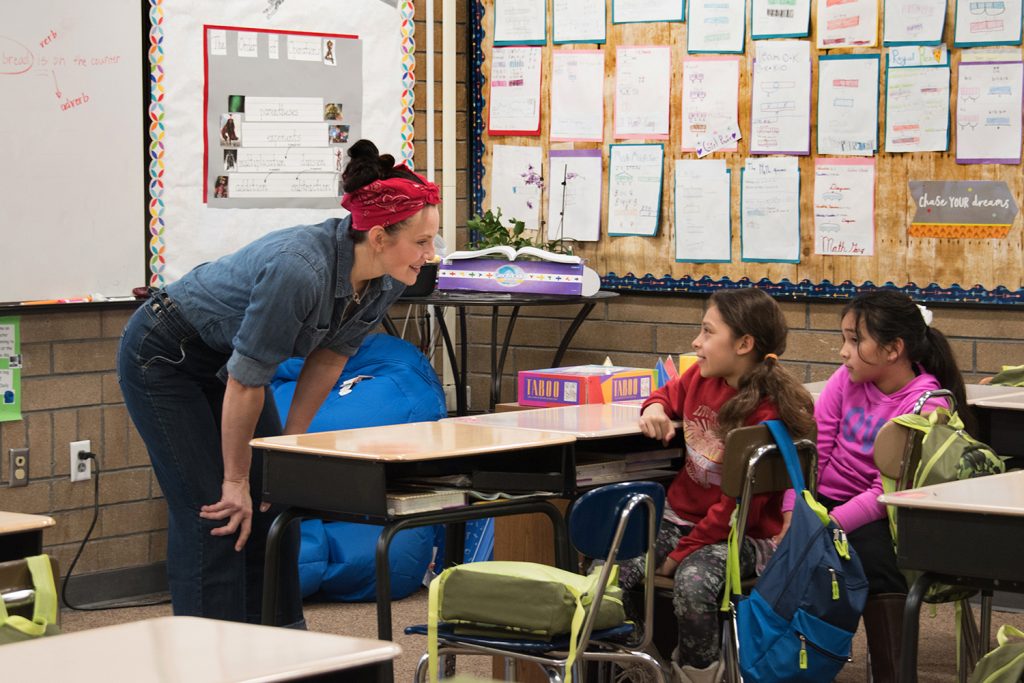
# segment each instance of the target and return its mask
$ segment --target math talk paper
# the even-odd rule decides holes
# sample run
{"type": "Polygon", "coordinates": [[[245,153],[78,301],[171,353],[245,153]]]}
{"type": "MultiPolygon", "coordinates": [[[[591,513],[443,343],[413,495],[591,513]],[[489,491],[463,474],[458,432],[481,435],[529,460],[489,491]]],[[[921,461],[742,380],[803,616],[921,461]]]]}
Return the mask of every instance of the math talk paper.
{"type": "Polygon", "coordinates": [[[685,0],[610,0],[612,4],[612,23],[654,22],[665,21],[682,21],[684,17],[684,6],[685,0]]]}
{"type": "Polygon", "coordinates": [[[809,35],[810,0],[752,0],[751,9],[751,25],[752,39],[757,40],[787,37],[803,37],[809,35]]]}
{"type": "Polygon", "coordinates": [[[753,67],[753,83],[751,97],[751,154],[778,154],[807,155],[810,151],[811,64],[810,41],[781,40],[777,41],[761,41],[756,44],[756,55],[753,67]]]}
{"type": "Polygon", "coordinates": [[[552,150],[549,155],[549,174],[546,183],[549,198],[546,236],[548,240],[569,239],[579,241],[597,241],[600,237],[600,223],[602,200],[602,149],[588,150],[552,150]]]}
{"type": "Polygon", "coordinates": [[[619,139],[632,138],[667,139],[669,132],[669,100],[671,88],[671,52],[669,46],[647,46],[643,47],[619,47],[616,51],[616,84],[614,118],[614,137],[619,139]]]}
{"type": "Polygon", "coordinates": [[[815,234],[815,254],[831,255],[870,256],[874,255],[874,240],[875,234],[874,217],[875,159],[828,159],[818,158],[815,163],[815,179],[813,203],[815,234]]]}
{"type": "Polygon", "coordinates": [[[541,197],[543,185],[542,175],[543,165],[541,147],[504,145],[496,144],[493,148],[492,162],[488,174],[491,180],[489,199],[491,210],[501,209],[503,219],[517,219],[524,222],[526,229],[537,230],[540,224],[541,197]]]}
{"type": "Polygon", "coordinates": [[[682,262],[731,262],[731,201],[730,174],[724,159],[708,159],[700,160],[684,159],[676,161],[674,179],[674,200],[675,250],[676,260],[682,262]]]}
{"type": "Polygon", "coordinates": [[[608,235],[629,235],[654,236],[659,232],[664,158],[664,146],[660,144],[613,144],[610,148],[609,173],[608,235]]]}
{"type": "Polygon", "coordinates": [[[1020,45],[1022,35],[1022,0],[957,0],[954,33],[954,47],[994,45],[1020,45]]]}
{"type": "Polygon", "coordinates": [[[958,71],[958,79],[956,161],[963,164],[988,163],[1017,164],[1021,163],[1022,117],[1022,87],[1024,83],[1024,62],[992,63],[960,63],[958,71]]]}
{"type": "Polygon", "coordinates": [[[604,121],[604,50],[555,50],[552,54],[550,137],[551,141],[602,141],[604,121]]]}
{"type": "Polygon", "coordinates": [[[897,152],[945,151],[948,147],[949,135],[949,116],[950,68],[946,66],[912,67],[895,68],[891,66],[887,69],[886,86],[886,115],[885,152],[897,152]]]}
{"type": "Polygon", "coordinates": [[[799,199],[800,176],[797,157],[757,157],[747,159],[741,177],[741,230],[742,260],[747,261],[799,262],[800,230],[799,199]]]}
{"type": "Polygon", "coordinates": [[[553,16],[553,40],[554,44],[571,43],[604,43],[606,39],[606,0],[553,0],[552,12],[553,16]]]}
{"type": "Polygon", "coordinates": [[[742,53],[744,49],[746,18],[745,14],[746,4],[745,0],[689,0],[688,5],[687,48],[688,53],[742,53]]]}
{"type": "Polygon", "coordinates": [[[495,46],[510,45],[542,45],[546,43],[546,0],[494,0],[494,42],[495,46]]]}
{"type": "Polygon", "coordinates": [[[492,50],[489,108],[489,132],[493,135],[540,135],[541,72],[542,47],[497,47],[492,50]]]}
{"type": "Polygon", "coordinates": [[[817,48],[822,49],[830,49],[844,47],[868,47],[878,45],[878,0],[817,0],[817,48]]]}
{"type": "Polygon", "coordinates": [[[817,118],[818,128],[817,152],[821,154],[871,156],[877,151],[878,121],[879,55],[822,55],[819,59],[818,108],[817,118]]]}
{"type": "MultiPolygon", "coordinates": [[[[738,127],[738,103],[740,58],[732,56],[689,57],[683,60],[682,132],[682,150],[695,151],[702,139],[710,135],[738,127]]],[[[738,148],[735,143],[730,146],[721,147],[719,151],[734,151],[738,148]]]]}
{"type": "Polygon", "coordinates": [[[946,15],[946,0],[884,0],[884,24],[883,41],[885,45],[904,45],[911,44],[924,45],[941,43],[946,15]]]}

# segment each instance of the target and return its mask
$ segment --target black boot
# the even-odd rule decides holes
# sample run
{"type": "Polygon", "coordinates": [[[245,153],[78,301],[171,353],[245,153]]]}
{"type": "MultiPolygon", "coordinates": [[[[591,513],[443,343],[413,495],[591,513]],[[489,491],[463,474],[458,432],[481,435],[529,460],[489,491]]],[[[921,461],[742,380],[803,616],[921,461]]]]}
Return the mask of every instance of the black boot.
{"type": "Polygon", "coordinates": [[[874,683],[895,683],[898,675],[901,650],[901,640],[903,620],[903,613],[906,595],[895,593],[885,593],[868,597],[863,614],[871,665],[872,679],[874,683]]]}

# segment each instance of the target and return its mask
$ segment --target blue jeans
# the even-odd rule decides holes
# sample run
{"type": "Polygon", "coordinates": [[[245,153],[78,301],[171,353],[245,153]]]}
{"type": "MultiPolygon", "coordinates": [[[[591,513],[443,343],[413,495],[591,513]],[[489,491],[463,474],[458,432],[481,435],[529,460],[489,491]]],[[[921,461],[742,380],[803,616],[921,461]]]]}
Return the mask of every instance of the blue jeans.
{"type": "MultiPolygon", "coordinates": [[[[229,356],[207,346],[173,301],[160,292],[140,307],[130,319],[123,333],[117,361],[119,381],[128,412],[146,445],[169,510],[167,567],[174,614],[260,623],[264,556],[268,529],[281,509],[258,512],[262,485],[262,464],[259,452],[254,452],[249,478],[254,511],[250,538],[241,553],[234,550],[236,536],[211,536],[211,530],[226,523],[222,520],[203,520],[199,515],[200,507],[220,500],[223,475],[220,424],[225,385],[217,376],[229,356]]],[[[298,575],[299,526],[293,524],[284,543],[287,554],[282,563],[282,580],[276,624],[293,625],[303,621],[298,575]]],[[[256,429],[255,436],[278,435],[282,430],[274,402],[268,389],[264,409],[256,429]]]]}

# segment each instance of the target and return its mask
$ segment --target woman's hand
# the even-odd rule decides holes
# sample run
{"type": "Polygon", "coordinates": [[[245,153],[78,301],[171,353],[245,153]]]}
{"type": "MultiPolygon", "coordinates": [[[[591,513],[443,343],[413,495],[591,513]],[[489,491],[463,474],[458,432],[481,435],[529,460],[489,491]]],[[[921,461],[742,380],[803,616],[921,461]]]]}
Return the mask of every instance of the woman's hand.
{"type": "Polygon", "coordinates": [[[664,561],[657,569],[655,573],[662,576],[674,576],[676,569],[680,563],[670,557],[666,557],[664,561]]]}
{"type": "Polygon", "coordinates": [[[224,479],[222,483],[222,495],[219,502],[201,507],[200,518],[211,520],[228,520],[226,525],[211,530],[211,535],[218,536],[227,536],[238,532],[238,538],[235,545],[235,551],[241,551],[247,542],[251,529],[253,511],[248,478],[240,479],[224,479]]]}
{"type": "Polygon", "coordinates": [[[671,420],[666,414],[663,406],[659,403],[652,403],[642,413],[639,424],[642,433],[647,437],[661,440],[666,447],[675,433],[675,428],[671,420]]]}
{"type": "Polygon", "coordinates": [[[783,523],[780,532],[771,539],[774,544],[778,547],[790,527],[792,518],[792,511],[782,512],[783,516],[783,523]]]}

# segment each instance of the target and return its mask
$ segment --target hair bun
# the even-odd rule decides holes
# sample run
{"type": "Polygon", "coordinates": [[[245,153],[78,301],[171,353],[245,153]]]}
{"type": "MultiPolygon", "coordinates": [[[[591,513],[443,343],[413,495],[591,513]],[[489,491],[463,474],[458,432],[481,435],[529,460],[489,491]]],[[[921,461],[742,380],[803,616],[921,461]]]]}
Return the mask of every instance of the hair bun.
{"type": "Polygon", "coordinates": [[[381,168],[379,150],[371,140],[361,139],[352,145],[348,150],[349,161],[342,175],[344,192],[353,192],[383,177],[383,173],[381,168]]]}
{"type": "Polygon", "coordinates": [[[390,154],[385,154],[378,157],[378,164],[382,175],[387,175],[395,166],[395,158],[390,154]]]}

